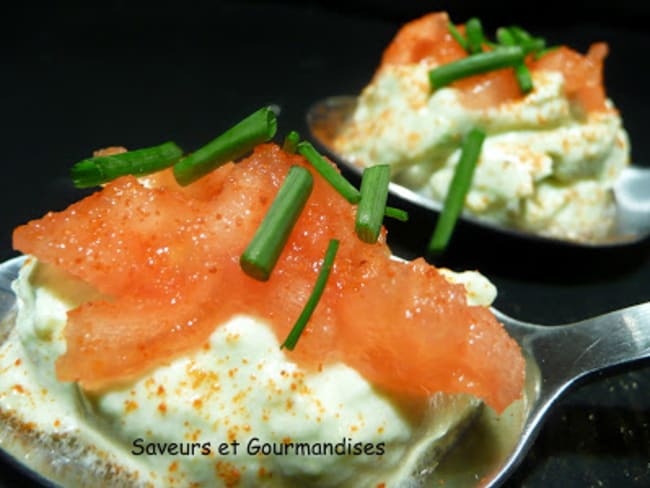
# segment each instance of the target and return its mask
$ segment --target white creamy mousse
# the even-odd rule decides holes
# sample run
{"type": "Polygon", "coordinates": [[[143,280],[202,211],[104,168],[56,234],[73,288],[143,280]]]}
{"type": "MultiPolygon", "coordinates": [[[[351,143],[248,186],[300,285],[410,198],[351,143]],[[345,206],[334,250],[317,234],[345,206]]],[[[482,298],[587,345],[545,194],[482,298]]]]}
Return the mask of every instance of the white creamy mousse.
{"type": "Polygon", "coordinates": [[[544,234],[579,240],[599,239],[606,235],[612,223],[614,205],[612,186],[629,160],[629,142],[619,114],[614,111],[583,113],[564,94],[564,76],[558,71],[533,71],[534,90],[521,99],[485,109],[471,109],[464,105],[457,89],[449,87],[431,93],[427,72],[435,66],[423,62],[418,64],[384,66],[362,93],[350,123],[333,143],[338,151],[357,165],[391,164],[396,181],[437,201],[444,200],[459,157],[462,138],[474,127],[481,127],[487,135],[466,202],[467,210],[486,219],[544,234]]]}
{"type": "MultiPolygon", "coordinates": [[[[428,413],[416,415],[373,387],[354,370],[342,364],[329,365],[318,372],[305,372],[288,358],[268,324],[247,316],[238,316],[217,327],[202,349],[153,370],[134,383],[93,395],[82,392],[76,384],[57,381],[53,362],[65,349],[64,331],[66,311],[99,296],[91,288],[56,268],[29,258],[14,285],[19,305],[16,323],[0,347],[0,415],[3,431],[1,446],[46,476],[68,486],[101,482],[103,486],[143,485],[166,486],[369,486],[402,484],[428,458],[429,465],[446,448],[455,431],[479,409],[480,402],[467,396],[434,395],[428,413]]],[[[477,272],[455,274],[444,270],[449,279],[467,286],[469,303],[488,305],[495,298],[495,288],[477,272]]]]}

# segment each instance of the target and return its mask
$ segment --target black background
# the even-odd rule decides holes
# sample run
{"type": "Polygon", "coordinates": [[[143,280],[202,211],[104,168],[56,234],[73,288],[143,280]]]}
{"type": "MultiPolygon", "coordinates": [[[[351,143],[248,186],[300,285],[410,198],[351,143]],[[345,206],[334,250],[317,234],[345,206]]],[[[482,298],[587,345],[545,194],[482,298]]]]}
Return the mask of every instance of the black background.
{"type": "MultiPolygon", "coordinates": [[[[649,6],[629,0],[614,2],[500,2],[498,6],[479,2],[369,1],[348,2],[214,2],[135,4],[124,1],[102,2],[100,7],[77,1],[45,6],[6,7],[0,22],[0,92],[2,175],[0,182],[0,258],[4,260],[18,254],[11,250],[11,229],[50,210],[61,209],[85,193],[72,188],[67,175],[69,166],[98,148],[117,144],[136,149],[173,139],[187,151],[197,148],[233,123],[264,104],[274,103],[281,107],[279,138],[293,128],[306,135],[304,116],[310,104],[329,95],[357,93],[371,77],[381,53],[401,23],[432,10],[447,9],[456,23],[480,15],[489,33],[499,25],[520,23],[536,34],[545,35],[551,44],[566,43],[584,51],[591,41],[606,40],[611,48],[605,71],[608,92],[621,111],[632,142],[634,164],[650,166],[650,139],[647,134],[650,78],[649,6]]],[[[650,261],[648,241],[625,249],[587,250],[502,237],[461,224],[443,264],[457,269],[478,268],[494,281],[500,292],[496,306],[510,315],[536,323],[551,324],[569,322],[650,299],[650,261]]],[[[650,370],[648,361],[633,369],[602,375],[571,391],[554,409],[532,450],[508,486],[650,486],[650,370]]],[[[390,241],[397,253],[410,258],[421,253],[436,220],[432,215],[409,207],[413,220],[408,224],[390,223],[390,241]]],[[[12,487],[21,474],[3,465],[0,481],[12,487]]]]}

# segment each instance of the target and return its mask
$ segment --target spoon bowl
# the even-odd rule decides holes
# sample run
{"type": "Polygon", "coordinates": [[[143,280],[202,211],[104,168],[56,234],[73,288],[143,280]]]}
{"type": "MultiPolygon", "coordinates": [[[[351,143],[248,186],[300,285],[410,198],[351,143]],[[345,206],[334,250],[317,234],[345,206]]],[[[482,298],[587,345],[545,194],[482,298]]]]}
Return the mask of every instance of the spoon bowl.
{"type": "MultiPolygon", "coordinates": [[[[533,232],[506,226],[464,211],[460,218],[475,225],[515,237],[575,246],[597,248],[624,246],[637,243],[650,236],[650,169],[634,166],[626,167],[614,189],[616,201],[616,218],[609,235],[599,240],[574,240],[537,234],[533,232]]],[[[311,106],[307,114],[307,122],[312,138],[319,148],[344,169],[360,177],[364,168],[349,161],[335,150],[333,143],[335,137],[352,115],[356,106],[357,98],[353,96],[333,96],[320,101],[311,106]]],[[[434,200],[423,193],[415,191],[392,181],[389,186],[390,193],[401,199],[429,210],[438,213],[442,210],[442,203],[434,200]]]]}

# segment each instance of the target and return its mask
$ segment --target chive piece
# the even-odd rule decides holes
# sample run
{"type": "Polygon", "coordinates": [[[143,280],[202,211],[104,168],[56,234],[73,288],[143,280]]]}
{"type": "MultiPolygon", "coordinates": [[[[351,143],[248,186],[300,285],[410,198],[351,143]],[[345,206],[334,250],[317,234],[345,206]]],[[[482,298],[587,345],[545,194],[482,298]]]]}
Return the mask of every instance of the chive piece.
{"type": "Polygon", "coordinates": [[[434,69],[429,72],[430,83],[433,89],[440,88],[456,80],[482,73],[507,67],[511,67],[523,62],[524,57],[524,53],[522,48],[518,46],[504,46],[491,51],[479,53],[441,66],[434,69]]]}
{"type": "Polygon", "coordinates": [[[390,179],[390,166],[386,164],[382,165],[377,165],[365,168],[363,172],[360,191],[361,197],[356,213],[355,230],[359,238],[366,243],[375,243],[378,238],[383,220],[388,193],[388,187],[390,179]]]}
{"type": "Polygon", "coordinates": [[[448,22],[448,29],[453,38],[454,38],[465,51],[468,51],[468,45],[467,41],[458,30],[456,27],[452,22],[448,22]]]}
{"type": "Polygon", "coordinates": [[[485,138],[485,133],[478,129],[472,129],[463,141],[460,158],[445,199],[444,205],[428,248],[429,254],[439,254],[444,251],[450,239],[458,217],[461,212],[472,181],[474,170],[480,155],[482,145],[485,138]]]}
{"type": "Polygon", "coordinates": [[[526,54],[544,49],[546,42],[542,37],[535,37],[520,27],[518,26],[512,26],[507,29],[513,38],[515,44],[521,46],[526,54]]]}
{"type": "Polygon", "coordinates": [[[482,44],[484,43],[485,39],[481,23],[479,19],[475,17],[468,20],[466,24],[466,32],[467,38],[468,50],[471,54],[478,53],[482,52],[482,44]]]}
{"type": "Polygon", "coordinates": [[[520,46],[524,52],[524,55],[544,49],[546,43],[545,39],[538,37],[534,37],[522,29],[516,26],[508,27],[503,27],[499,28],[496,33],[497,39],[499,43],[505,46],[520,46]]]}
{"type": "Polygon", "coordinates": [[[270,140],[275,134],[277,127],[276,116],[270,107],[265,107],[253,113],[210,142],[179,162],[174,167],[174,174],[177,181],[180,185],[185,186],[200,178],[225,163],[243,156],[253,149],[256,145],[270,140]]]}
{"type": "Polygon", "coordinates": [[[294,349],[301,335],[320,299],[327,283],[339,245],[339,241],[335,239],[330,239],[322,265],[311,294],[301,313],[287,337],[280,347],[292,350],[294,349]]]}
{"type": "Polygon", "coordinates": [[[541,38],[534,38],[534,39],[527,41],[519,43],[523,50],[525,54],[534,53],[544,49],[546,45],[546,41],[541,38]]]}
{"type": "Polygon", "coordinates": [[[496,36],[499,43],[505,46],[512,46],[517,44],[515,38],[508,28],[502,27],[496,30],[496,36]]]}
{"type": "Polygon", "coordinates": [[[403,222],[407,222],[409,217],[408,213],[404,210],[389,206],[386,206],[384,213],[385,216],[403,222]]]}
{"type": "Polygon", "coordinates": [[[138,176],[155,172],[169,167],[183,155],[183,151],[173,142],[167,142],[157,146],[106,156],[98,156],[77,162],[70,170],[71,177],[75,186],[79,188],[85,188],[95,186],[112,180],[118,177],[130,174],[138,176]]]}
{"type": "MultiPolygon", "coordinates": [[[[523,61],[514,67],[516,79],[522,93],[527,93],[531,91],[533,87],[533,83],[531,73],[523,61]]],[[[499,28],[497,31],[497,38],[502,45],[509,46],[513,46],[518,42],[516,37],[512,30],[507,28],[499,28]]]]}
{"type": "Polygon", "coordinates": [[[533,82],[532,77],[530,71],[527,66],[523,63],[516,65],[515,68],[515,75],[519,86],[522,93],[527,93],[531,91],[533,87],[533,82]]]}
{"type": "Polygon", "coordinates": [[[267,281],[278,259],[301,212],[305,205],[313,187],[313,177],[307,169],[299,166],[292,166],[268,211],[249,244],[240,258],[240,266],[246,274],[260,281],[267,281]]]}
{"type": "Polygon", "coordinates": [[[305,157],[310,163],[332,187],[336,190],[347,200],[353,204],[359,202],[360,198],[360,194],[358,190],[333,166],[319,154],[312,144],[307,141],[302,141],[297,146],[298,153],[305,157]]]}
{"type": "Polygon", "coordinates": [[[507,28],[514,37],[517,44],[520,44],[534,39],[532,35],[527,31],[519,26],[514,25],[507,28]]]}
{"type": "Polygon", "coordinates": [[[285,152],[293,154],[297,153],[296,152],[297,146],[300,140],[300,136],[298,132],[293,130],[288,133],[283,142],[282,148],[285,152]]]}

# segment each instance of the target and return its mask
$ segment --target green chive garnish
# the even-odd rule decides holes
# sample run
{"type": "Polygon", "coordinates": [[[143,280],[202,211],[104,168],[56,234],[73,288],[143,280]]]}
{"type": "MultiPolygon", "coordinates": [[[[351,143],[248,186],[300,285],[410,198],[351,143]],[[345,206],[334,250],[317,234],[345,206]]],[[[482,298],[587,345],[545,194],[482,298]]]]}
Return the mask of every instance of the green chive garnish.
{"type": "Polygon", "coordinates": [[[311,294],[301,313],[289,334],[281,346],[281,348],[294,349],[301,335],[320,299],[327,283],[339,245],[339,241],[333,238],[329,243],[325,256],[323,260],[322,266],[311,294]]]}
{"type": "Polygon", "coordinates": [[[292,130],[292,131],[288,133],[283,142],[282,148],[286,153],[296,154],[297,146],[300,140],[300,134],[296,131],[292,130]]]}
{"type": "Polygon", "coordinates": [[[305,205],[313,187],[313,177],[307,169],[299,166],[292,166],[262,222],[257,230],[248,246],[240,258],[240,265],[245,273],[254,278],[261,281],[267,281],[305,205]]]}
{"type": "Polygon", "coordinates": [[[530,40],[519,43],[523,50],[525,54],[533,53],[538,52],[544,49],[546,45],[546,41],[541,38],[535,38],[530,40]]]}
{"type": "Polygon", "coordinates": [[[513,25],[508,28],[512,35],[514,36],[515,40],[518,44],[529,41],[533,40],[534,38],[529,32],[517,25],[513,25]]]}
{"type": "Polygon", "coordinates": [[[522,93],[527,93],[531,91],[533,87],[533,82],[532,77],[530,71],[527,66],[523,63],[516,65],[515,68],[515,75],[519,86],[522,93]]]}
{"type": "MultiPolygon", "coordinates": [[[[516,26],[509,26],[511,27],[501,29],[507,30],[511,39],[512,44],[521,46],[525,53],[526,54],[544,49],[546,42],[542,37],[535,37],[520,27],[516,26]]],[[[497,30],[497,36],[500,34],[497,30]]]]}
{"type": "Polygon", "coordinates": [[[460,44],[463,49],[467,51],[468,49],[468,45],[467,41],[458,30],[455,25],[451,22],[448,22],[448,29],[453,38],[460,44]]]}
{"type": "Polygon", "coordinates": [[[466,77],[499,69],[514,66],[522,62],[524,58],[524,53],[522,48],[518,46],[504,46],[491,51],[475,54],[441,66],[434,69],[429,72],[430,83],[433,89],[437,89],[447,85],[452,82],[466,77]]]}
{"type": "Polygon", "coordinates": [[[478,129],[473,129],[468,134],[463,142],[460,157],[444,203],[443,209],[436,225],[428,250],[430,254],[438,254],[443,252],[447,246],[458,218],[462,210],[466,196],[471,184],[475,167],[479,158],[483,142],[485,138],[485,133],[478,129]]]}
{"type": "Polygon", "coordinates": [[[173,142],[168,142],[157,146],[106,156],[98,156],[80,161],[73,166],[70,172],[74,185],[78,188],[85,188],[99,185],[128,174],[139,176],[162,170],[172,165],[183,155],[183,151],[173,142]]]}
{"type": "Polygon", "coordinates": [[[472,18],[467,21],[465,27],[467,38],[468,52],[472,54],[482,52],[482,45],[485,41],[485,39],[481,23],[478,18],[472,18]]]}
{"type": "Polygon", "coordinates": [[[336,168],[326,161],[308,141],[302,141],[297,146],[297,151],[308,160],[313,167],[318,171],[329,184],[351,203],[354,204],[358,202],[360,198],[360,192],[346,179],[338,172],[336,168]]]}
{"type": "Polygon", "coordinates": [[[390,165],[377,165],[365,168],[363,172],[360,192],[361,196],[357,209],[355,225],[355,230],[359,238],[363,241],[369,243],[374,243],[377,241],[381,228],[386,207],[386,203],[388,194],[388,186],[390,179],[390,165]]]}
{"type": "Polygon", "coordinates": [[[385,216],[403,222],[407,222],[409,217],[407,212],[403,210],[394,207],[386,206],[384,213],[385,216]]]}
{"type": "Polygon", "coordinates": [[[496,30],[496,36],[499,43],[505,46],[512,46],[517,44],[514,36],[508,28],[502,27],[496,30]]]}
{"type": "Polygon", "coordinates": [[[269,141],[275,134],[277,127],[276,117],[271,108],[265,107],[255,112],[210,142],[179,162],[174,167],[174,174],[178,183],[185,186],[200,178],[225,163],[244,156],[258,144],[269,141]]]}
{"type": "MultiPolygon", "coordinates": [[[[531,73],[523,61],[514,67],[516,79],[522,93],[527,93],[533,89],[533,83],[531,73]]],[[[522,39],[521,36],[517,37],[513,32],[512,28],[499,28],[497,31],[497,38],[500,43],[506,46],[512,46],[518,43],[518,39],[522,39]]]]}

